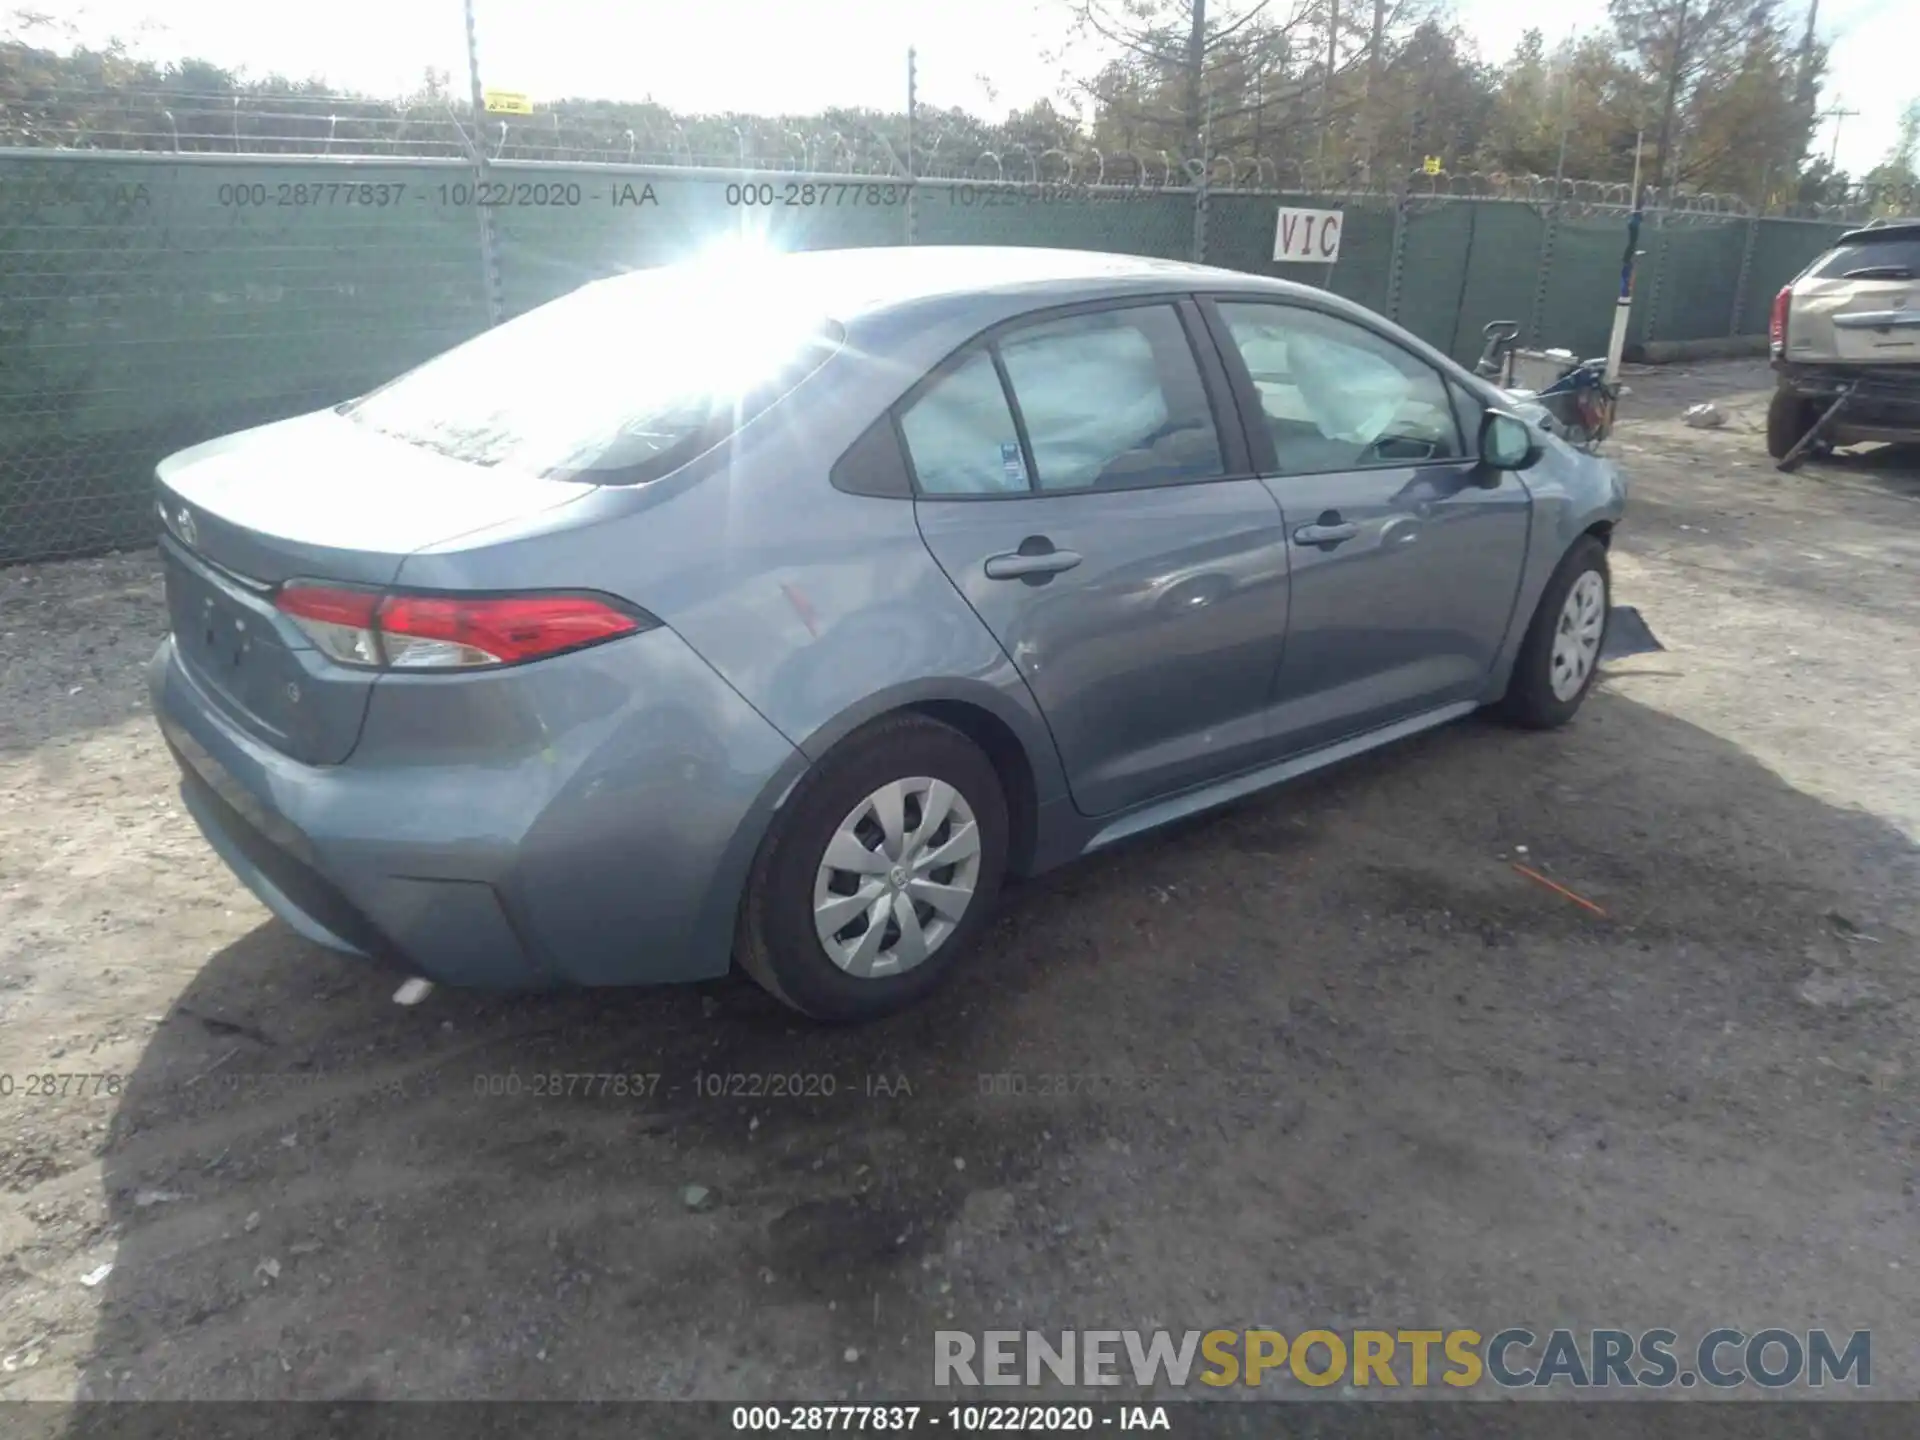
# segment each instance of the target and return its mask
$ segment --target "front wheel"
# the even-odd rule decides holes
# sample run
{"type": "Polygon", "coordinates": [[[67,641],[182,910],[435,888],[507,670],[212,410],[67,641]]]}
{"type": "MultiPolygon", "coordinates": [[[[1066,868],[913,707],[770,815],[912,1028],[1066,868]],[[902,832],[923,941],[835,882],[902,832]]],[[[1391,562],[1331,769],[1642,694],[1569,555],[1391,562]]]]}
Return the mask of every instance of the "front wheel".
{"type": "Polygon", "coordinates": [[[735,952],[742,967],[779,1000],[815,1019],[832,1022],[868,1021],[904,1009],[928,994],[958,966],[991,919],[1006,864],[1008,824],[1004,793],[991,762],[965,735],[923,715],[900,715],[877,722],[842,741],[806,778],[783,810],[756,861],[741,910],[735,952]]]}
{"type": "Polygon", "coordinates": [[[1527,728],[1546,729],[1565,724],[1576,713],[1597,676],[1610,608],[1610,573],[1606,549],[1593,535],[1583,535],[1569,550],[1549,580],[1518,652],[1506,694],[1498,707],[1507,720],[1527,728]]]}

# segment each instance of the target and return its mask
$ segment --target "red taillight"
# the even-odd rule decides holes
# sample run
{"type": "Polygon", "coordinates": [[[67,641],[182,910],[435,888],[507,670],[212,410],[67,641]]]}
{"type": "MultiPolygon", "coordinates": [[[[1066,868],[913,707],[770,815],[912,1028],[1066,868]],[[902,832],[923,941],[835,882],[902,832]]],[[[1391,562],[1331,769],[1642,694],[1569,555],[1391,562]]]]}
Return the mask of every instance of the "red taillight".
{"type": "Polygon", "coordinates": [[[517,663],[562,652],[643,629],[643,620],[594,596],[541,594],[489,597],[378,592],[295,581],[283,587],[276,598],[277,607],[295,621],[323,652],[342,663],[379,668],[460,669],[517,663]]]}
{"type": "Polygon", "coordinates": [[[323,653],[344,664],[377,667],[384,663],[374,627],[380,597],[378,592],[293,581],[283,586],[274,599],[278,609],[292,618],[323,653]]]}
{"type": "Polygon", "coordinates": [[[282,612],[299,619],[358,628],[371,628],[380,598],[377,592],[344,589],[292,582],[279,591],[276,604],[282,612]]]}
{"type": "Polygon", "coordinates": [[[1769,341],[1772,352],[1776,355],[1784,354],[1788,317],[1792,291],[1790,285],[1781,288],[1773,302],[1769,326],[1769,341]]]}
{"type": "Polygon", "coordinates": [[[580,596],[530,596],[475,598],[400,594],[383,601],[378,614],[378,627],[389,665],[404,667],[513,663],[548,655],[639,630],[636,619],[595,598],[580,596]]]}

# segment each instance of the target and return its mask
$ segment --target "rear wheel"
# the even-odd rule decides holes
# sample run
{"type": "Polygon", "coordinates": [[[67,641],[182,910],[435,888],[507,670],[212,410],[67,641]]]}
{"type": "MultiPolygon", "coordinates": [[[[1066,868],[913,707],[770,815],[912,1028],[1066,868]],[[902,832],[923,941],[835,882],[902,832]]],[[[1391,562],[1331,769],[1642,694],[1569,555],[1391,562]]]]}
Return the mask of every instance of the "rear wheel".
{"type": "Polygon", "coordinates": [[[1784,458],[1818,419],[1815,403],[1785,388],[1778,388],[1771,400],[1767,415],[1767,447],[1769,455],[1776,460],[1784,458]]]}
{"type": "Polygon", "coordinates": [[[735,958],[776,998],[813,1018],[837,1023],[874,1019],[908,1007],[937,987],[965,958],[995,909],[1007,854],[1007,811],[998,775],[983,753],[960,732],[923,716],[905,715],[879,721],[845,740],[804,779],[757,857],[739,919],[735,958]]]}

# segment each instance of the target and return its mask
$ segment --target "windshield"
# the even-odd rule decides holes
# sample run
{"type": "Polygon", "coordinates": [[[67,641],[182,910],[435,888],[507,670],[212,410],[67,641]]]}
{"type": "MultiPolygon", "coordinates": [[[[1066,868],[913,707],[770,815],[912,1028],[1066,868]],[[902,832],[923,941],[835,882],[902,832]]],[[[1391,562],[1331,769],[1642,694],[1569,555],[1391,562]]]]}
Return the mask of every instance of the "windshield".
{"type": "Polygon", "coordinates": [[[462,344],[338,410],[375,430],[470,463],[601,483],[639,484],[666,474],[749,420],[823,363],[844,338],[840,328],[764,276],[677,265],[593,283],[462,344]]]}
{"type": "Polygon", "coordinates": [[[1920,274],[1920,236],[1890,235],[1884,239],[1868,239],[1836,248],[1815,267],[1812,279],[1847,278],[1857,271],[1870,271],[1869,275],[1855,278],[1911,279],[1920,274]]]}

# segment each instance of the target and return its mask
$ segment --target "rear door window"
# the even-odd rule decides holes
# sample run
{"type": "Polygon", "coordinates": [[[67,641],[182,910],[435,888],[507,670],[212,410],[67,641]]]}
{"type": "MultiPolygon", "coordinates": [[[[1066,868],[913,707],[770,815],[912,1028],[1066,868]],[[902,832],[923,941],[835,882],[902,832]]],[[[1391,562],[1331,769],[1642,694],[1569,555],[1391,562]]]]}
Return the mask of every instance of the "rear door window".
{"type": "Polygon", "coordinates": [[[929,496],[1000,495],[1029,492],[1030,486],[1018,432],[991,354],[978,349],[933,382],[900,415],[900,427],[920,492],[929,496]]]}
{"type": "Polygon", "coordinates": [[[1037,487],[1041,492],[1142,487],[1210,480],[1226,474],[1222,451],[1206,391],[1179,313],[1170,305],[1144,305],[1075,315],[1021,329],[1002,338],[998,345],[1031,446],[1037,487]]]}

